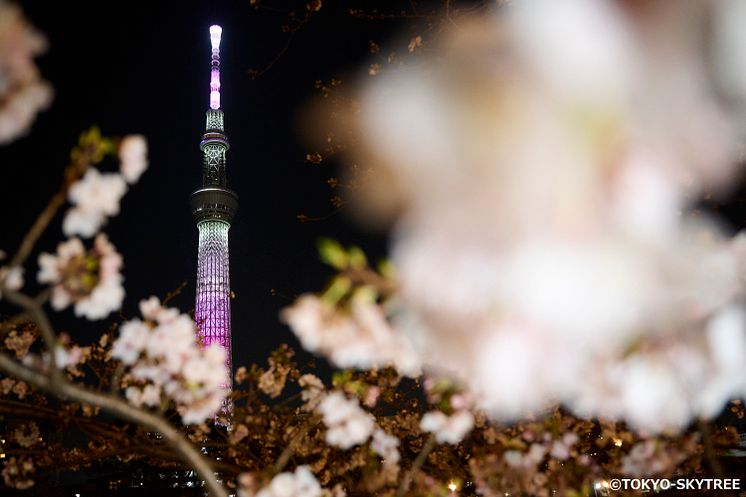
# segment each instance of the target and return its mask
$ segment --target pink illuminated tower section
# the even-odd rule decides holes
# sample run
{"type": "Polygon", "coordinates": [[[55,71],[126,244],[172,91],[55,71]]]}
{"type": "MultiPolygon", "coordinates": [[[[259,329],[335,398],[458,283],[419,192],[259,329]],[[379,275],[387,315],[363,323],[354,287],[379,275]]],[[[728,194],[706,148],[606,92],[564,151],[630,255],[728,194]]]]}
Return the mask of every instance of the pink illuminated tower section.
{"type": "Polygon", "coordinates": [[[202,187],[191,195],[190,203],[199,233],[198,262],[196,294],[195,321],[204,344],[220,343],[227,351],[227,369],[231,370],[231,325],[228,233],[238,205],[238,198],[234,191],[227,188],[226,155],[229,145],[224,129],[223,113],[220,107],[220,63],[219,52],[222,30],[220,26],[210,26],[210,36],[212,51],[210,88],[210,104],[206,114],[206,128],[199,146],[203,154],[202,175],[202,187]]]}

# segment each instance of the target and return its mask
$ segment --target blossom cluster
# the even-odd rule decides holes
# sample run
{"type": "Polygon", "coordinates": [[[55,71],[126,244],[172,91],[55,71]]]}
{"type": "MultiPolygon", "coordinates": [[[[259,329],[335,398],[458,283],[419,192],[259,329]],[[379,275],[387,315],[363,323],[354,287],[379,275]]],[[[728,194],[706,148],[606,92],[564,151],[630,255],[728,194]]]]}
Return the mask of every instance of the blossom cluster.
{"type": "Polygon", "coordinates": [[[294,472],[286,472],[276,475],[272,480],[268,486],[256,493],[254,497],[322,497],[322,489],[315,477],[307,466],[298,466],[294,472]]]}
{"type": "Polygon", "coordinates": [[[420,426],[423,431],[433,433],[439,443],[458,444],[470,430],[471,431],[474,425],[474,418],[471,412],[467,410],[459,410],[448,416],[444,413],[440,411],[432,411],[425,414],[421,421],[420,426]]]}
{"type": "Polygon", "coordinates": [[[30,127],[37,113],[46,108],[51,103],[52,93],[50,85],[41,79],[33,58],[46,50],[46,39],[34,29],[23,16],[20,7],[6,0],[0,0],[0,145],[11,142],[26,133],[30,127]]]}
{"type": "MultiPolygon", "coordinates": [[[[692,208],[699,197],[724,193],[735,176],[746,106],[744,35],[732,19],[744,19],[746,9],[741,2],[693,2],[684,7],[663,2],[639,4],[612,0],[530,1],[504,8],[500,13],[462,21],[469,27],[451,32],[417,65],[377,75],[363,89],[354,117],[363,139],[353,160],[381,171],[371,179],[366,215],[394,218],[392,259],[398,271],[398,289],[386,321],[388,343],[407,343],[398,348],[412,351],[428,373],[453,377],[470,390],[480,407],[499,420],[514,420],[543,411],[550,402],[560,402],[581,415],[624,419],[643,431],[681,430],[695,418],[716,416],[729,399],[746,395],[746,319],[742,302],[746,271],[746,237],[731,237],[717,222],[692,208]]],[[[307,349],[327,355],[336,365],[370,367],[395,354],[391,347],[369,346],[375,333],[348,305],[335,307],[304,295],[283,315],[307,349]]]]}
{"type": "Polygon", "coordinates": [[[306,350],[327,356],[334,365],[344,368],[349,367],[368,368],[393,365],[402,373],[414,376],[420,372],[420,360],[411,343],[393,331],[381,308],[373,302],[361,299],[353,299],[347,311],[341,312],[332,305],[315,295],[307,294],[300,297],[294,305],[283,310],[280,318],[290,326],[306,350]]]}
{"type": "Polygon", "coordinates": [[[145,320],[135,319],[126,322],[121,326],[119,336],[112,345],[111,356],[129,367],[125,380],[130,383],[125,392],[128,399],[135,405],[160,406],[166,396],[175,402],[184,424],[198,424],[212,416],[222,407],[227,395],[226,385],[231,382],[226,367],[226,350],[217,343],[201,349],[198,342],[195,325],[191,318],[175,309],[164,307],[155,296],[140,302],[140,310],[145,320]]]}
{"type": "Polygon", "coordinates": [[[125,294],[122,284],[123,278],[120,272],[123,263],[122,258],[105,234],[101,233],[95,237],[92,249],[87,250],[80,239],[72,238],[58,245],[56,254],[42,253],[39,257],[39,270],[37,276],[38,282],[52,285],[51,304],[55,310],[61,310],[73,304],[76,315],[85,317],[91,320],[101,319],[120,308],[125,294]]]}
{"type": "Polygon", "coordinates": [[[375,420],[371,415],[360,408],[359,402],[355,399],[348,399],[342,392],[332,392],[327,395],[318,406],[318,410],[322,415],[324,423],[327,427],[326,440],[329,445],[347,449],[355,445],[364,443],[372,435],[375,425],[375,420]]]}
{"type": "Polygon", "coordinates": [[[102,173],[94,168],[89,168],[83,177],[72,185],[68,192],[68,198],[73,206],[67,213],[63,221],[63,231],[67,236],[78,235],[88,238],[97,233],[108,217],[114,216],[119,213],[121,199],[127,190],[127,184],[136,183],[148,165],[147,156],[147,143],[142,135],[128,135],[121,140],[119,147],[120,171],[116,173],[102,173]]]}

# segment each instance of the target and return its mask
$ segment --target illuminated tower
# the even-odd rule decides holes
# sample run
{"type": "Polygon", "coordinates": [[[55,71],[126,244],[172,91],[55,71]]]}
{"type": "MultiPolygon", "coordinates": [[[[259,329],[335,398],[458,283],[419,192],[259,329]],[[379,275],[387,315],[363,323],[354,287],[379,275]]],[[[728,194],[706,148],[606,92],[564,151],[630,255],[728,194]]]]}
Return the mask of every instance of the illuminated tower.
{"type": "Polygon", "coordinates": [[[217,342],[226,348],[229,376],[231,369],[231,330],[228,233],[234,215],[238,206],[238,198],[235,192],[227,188],[226,167],[226,152],[229,146],[224,130],[223,112],[220,108],[219,48],[222,30],[220,26],[210,26],[210,35],[212,51],[210,91],[210,107],[206,113],[206,129],[199,146],[203,154],[202,187],[191,195],[190,203],[199,233],[198,262],[196,294],[195,320],[205,345],[217,342]]]}

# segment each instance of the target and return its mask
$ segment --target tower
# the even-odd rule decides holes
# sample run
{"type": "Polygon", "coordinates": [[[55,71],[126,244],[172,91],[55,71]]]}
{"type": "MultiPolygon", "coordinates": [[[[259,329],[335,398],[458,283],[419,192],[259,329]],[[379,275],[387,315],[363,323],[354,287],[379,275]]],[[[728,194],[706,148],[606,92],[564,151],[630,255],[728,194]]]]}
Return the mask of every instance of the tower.
{"type": "Polygon", "coordinates": [[[206,128],[199,146],[203,154],[202,177],[202,187],[191,194],[190,204],[199,233],[197,283],[196,289],[195,322],[205,345],[220,343],[227,351],[227,366],[230,377],[231,365],[231,330],[228,233],[238,205],[238,198],[235,192],[227,188],[226,165],[226,155],[229,145],[224,129],[223,113],[220,107],[220,85],[219,48],[222,30],[220,26],[210,26],[210,37],[212,49],[210,92],[210,106],[206,113],[206,128]]]}

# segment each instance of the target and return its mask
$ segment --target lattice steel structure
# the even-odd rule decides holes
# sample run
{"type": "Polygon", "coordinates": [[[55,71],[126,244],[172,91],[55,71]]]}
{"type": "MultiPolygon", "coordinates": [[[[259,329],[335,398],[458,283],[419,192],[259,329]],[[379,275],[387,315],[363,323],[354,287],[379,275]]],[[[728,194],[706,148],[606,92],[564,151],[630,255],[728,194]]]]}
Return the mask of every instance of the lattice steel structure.
{"type": "Polygon", "coordinates": [[[228,233],[238,205],[238,198],[234,191],[227,188],[226,155],[229,145],[224,129],[223,113],[220,107],[219,45],[222,31],[219,26],[211,26],[210,33],[212,52],[210,92],[210,107],[207,112],[206,129],[199,146],[203,154],[202,177],[202,187],[192,194],[190,202],[199,233],[198,262],[196,294],[195,321],[204,344],[218,343],[227,349],[227,369],[231,372],[231,325],[228,233]]]}

